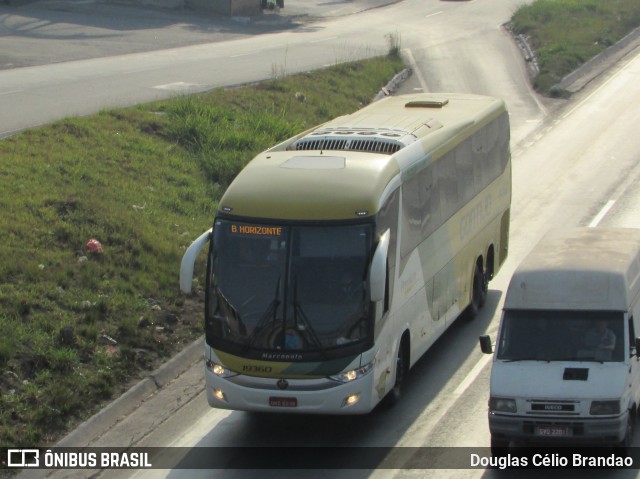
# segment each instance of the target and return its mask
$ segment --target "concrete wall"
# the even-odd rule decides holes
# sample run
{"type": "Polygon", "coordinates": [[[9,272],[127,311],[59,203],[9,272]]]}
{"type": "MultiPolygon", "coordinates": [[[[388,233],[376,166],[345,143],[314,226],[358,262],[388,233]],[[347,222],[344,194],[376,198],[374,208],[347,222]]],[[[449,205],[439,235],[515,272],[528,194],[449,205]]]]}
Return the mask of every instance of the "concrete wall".
{"type": "Polygon", "coordinates": [[[249,16],[261,14],[261,0],[185,0],[186,6],[197,11],[207,11],[230,16],[249,16]]]}
{"type": "MultiPolygon", "coordinates": [[[[107,0],[114,3],[149,6],[171,9],[188,8],[197,12],[205,12],[214,13],[227,16],[252,16],[262,14],[262,0],[107,0]]],[[[0,0],[0,5],[4,1],[13,4],[20,4],[37,0],[0,0]]]]}

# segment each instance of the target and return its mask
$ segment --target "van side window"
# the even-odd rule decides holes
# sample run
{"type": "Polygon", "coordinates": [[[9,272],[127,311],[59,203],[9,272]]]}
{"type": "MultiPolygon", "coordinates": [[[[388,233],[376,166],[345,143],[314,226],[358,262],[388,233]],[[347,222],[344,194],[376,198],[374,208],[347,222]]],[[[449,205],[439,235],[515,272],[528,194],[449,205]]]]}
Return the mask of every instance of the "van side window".
{"type": "Polygon", "coordinates": [[[635,334],[633,316],[629,316],[628,323],[629,333],[628,338],[629,336],[629,346],[630,356],[634,356],[636,354],[635,345],[635,334]]]}
{"type": "Polygon", "coordinates": [[[640,332],[640,301],[636,301],[636,302],[629,311],[630,317],[633,319],[630,319],[633,325],[635,331],[637,331],[634,336],[630,338],[631,343],[634,344],[635,338],[640,332]]]}

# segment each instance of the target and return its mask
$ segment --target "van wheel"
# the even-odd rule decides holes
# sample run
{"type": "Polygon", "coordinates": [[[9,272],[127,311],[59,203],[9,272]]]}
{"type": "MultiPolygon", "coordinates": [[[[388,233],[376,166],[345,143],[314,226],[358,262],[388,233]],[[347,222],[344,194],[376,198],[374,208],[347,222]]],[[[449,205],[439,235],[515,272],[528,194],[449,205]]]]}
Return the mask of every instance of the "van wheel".
{"type": "Polygon", "coordinates": [[[491,436],[491,441],[490,445],[491,453],[493,457],[503,457],[507,455],[509,451],[509,441],[507,440],[496,438],[493,436],[491,436]]]}
{"type": "Polygon", "coordinates": [[[395,377],[395,381],[393,389],[388,393],[384,400],[386,406],[391,407],[397,404],[400,400],[403,387],[408,371],[408,358],[405,349],[405,342],[403,339],[400,344],[396,360],[395,377]]]}
{"type": "Polygon", "coordinates": [[[473,277],[471,302],[467,308],[465,315],[468,320],[473,320],[477,315],[481,307],[485,304],[488,290],[488,284],[480,266],[476,264],[473,277]]]}
{"type": "Polygon", "coordinates": [[[625,435],[622,441],[617,445],[623,455],[627,456],[630,454],[633,441],[634,431],[634,419],[633,415],[631,411],[629,411],[625,435]]]}

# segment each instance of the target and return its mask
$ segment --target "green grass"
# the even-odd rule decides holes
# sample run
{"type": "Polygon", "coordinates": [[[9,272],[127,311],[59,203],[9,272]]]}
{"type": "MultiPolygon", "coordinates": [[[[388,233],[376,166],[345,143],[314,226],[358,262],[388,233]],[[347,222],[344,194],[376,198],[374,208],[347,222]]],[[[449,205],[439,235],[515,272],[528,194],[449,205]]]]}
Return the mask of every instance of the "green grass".
{"type": "Polygon", "coordinates": [[[519,8],[512,19],[512,27],[515,33],[526,35],[536,53],[539,68],[539,72],[534,81],[535,89],[544,94],[554,94],[553,88],[560,80],[593,57],[618,41],[640,25],[640,2],[636,0],[538,0],[533,3],[519,8]]]}
{"type": "Polygon", "coordinates": [[[160,363],[202,334],[202,303],[188,309],[186,302],[201,301],[201,293],[186,299],[178,289],[179,264],[185,247],[211,225],[219,197],[236,174],[255,154],[303,130],[342,114],[357,110],[369,101],[404,65],[396,54],[369,60],[338,65],[314,73],[291,76],[254,85],[104,112],[85,118],[71,118],[24,132],[0,142],[0,238],[0,422],[0,443],[7,447],[49,444],[160,363]],[[103,243],[103,254],[91,253],[84,247],[91,237],[103,243]]]}

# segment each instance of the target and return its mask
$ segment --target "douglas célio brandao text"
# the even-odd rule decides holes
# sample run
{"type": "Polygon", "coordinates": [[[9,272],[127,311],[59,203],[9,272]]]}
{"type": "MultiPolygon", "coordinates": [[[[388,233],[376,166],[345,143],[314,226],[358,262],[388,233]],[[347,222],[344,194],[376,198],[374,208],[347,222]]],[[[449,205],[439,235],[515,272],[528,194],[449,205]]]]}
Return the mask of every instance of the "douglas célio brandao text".
{"type": "Polygon", "coordinates": [[[488,457],[477,454],[470,454],[470,466],[473,468],[496,468],[500,469],[515,468],[596,468],[619,467],[631,468],[634,464],[633,458],[620,456],[613,453],[606,455],[591,455],[572,452],[567,454],[555,453],[537,453],[525,455],[507,454],[504,456],[493,457],[493,456],[488,457]]]}

